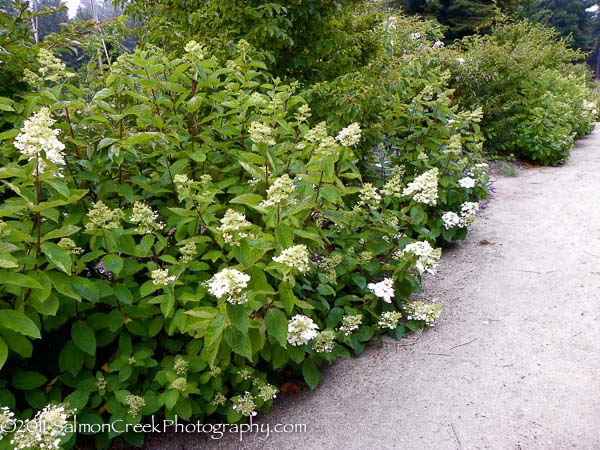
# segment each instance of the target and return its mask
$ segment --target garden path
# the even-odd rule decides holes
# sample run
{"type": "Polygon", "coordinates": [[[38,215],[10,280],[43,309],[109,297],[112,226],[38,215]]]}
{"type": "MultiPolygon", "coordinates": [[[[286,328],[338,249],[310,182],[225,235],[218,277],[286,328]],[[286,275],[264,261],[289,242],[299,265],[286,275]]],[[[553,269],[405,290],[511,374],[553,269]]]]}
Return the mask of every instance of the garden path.
{"type": "Polygon", "coordinates": [[[600,130],[579,142],[565,167],[524,169],[517,178],[495,177],[495,196],[473,227],[468,239],[445,251],[437,276],[425,279],[424,298],[442,301],[444,309],[437,325],[428,332],[398,342],[387,339],[381,349],[374,345],[358,358],[338,362],[325,371],[323,383],[313,392],[305,392],[277,400],[271,415],[259,418],[258,423],[306,423],[308,433],[264,435],[227,436],[220,440],[201,439],[195,434],[157,437],[148,443],[148,449],[341,450],[576,450],[600,449],[600,228],[600,130]]]}

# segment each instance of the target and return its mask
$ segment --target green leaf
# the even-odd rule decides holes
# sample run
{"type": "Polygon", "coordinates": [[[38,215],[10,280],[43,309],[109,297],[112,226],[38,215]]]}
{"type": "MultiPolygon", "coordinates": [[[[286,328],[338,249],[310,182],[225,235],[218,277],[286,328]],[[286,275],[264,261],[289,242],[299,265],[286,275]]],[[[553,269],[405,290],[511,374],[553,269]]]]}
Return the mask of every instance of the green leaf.
{"type": "Polygon", "coordinates": [[[5,363],[8,357],[8,348],[4,340],[1,336],[0,339],[0,370],[1,370],[5,363]]]}
{"type": "Polygon", "coordinates": [[[46,383],[47,379],[46,377],[39,373],[34,371],[17,371],[12,379],[12,384],[16,389],[23,390],[30,390],[38,388],[46,383]]]}
{"type": "Polygon", "coordinates": [[[21,312],[12,310],[0,310],[0,327],[15,331],[23,335],[35,338],[40,338],[41,336],[39,328],[37,326],[28,316],[21,312]]]}
{"type": "Polygon", "coordinates": [[[10,255],[6,254],[0,254],[0,268],[8,269],[12,268],[16,268],[19,267],[18,263],[16,258],[10,255]]]}
{"type": "Polygon", "coordinates": [[[67,226],[57,229],[51,231],[44,235],[41,240],[43,242],[52,239],[60,238],[72,235],[78,232],[82,228],[72,225],[67,225],[67,226]]]}
{"type": "Polygon", "coordinates": [[[259,204],[263,199],[263,197],[257,194],[250,193],[246,193],[235,197],[229,203],[248,205],[249,206],[255,206],[259,204]]]}
{"type": "Polygon", "coordinates": [[[59,368],[62,372],[67,371],[74,376],[78,376],[77,375],[83,366],[84,360],[84,355],[82,351],[76,346],[72,340],[69,340],[65,345],[61,351],[58,360],[59,368]]]}
{"type": "Polygon", "coordinates": [[[71,255],[67,251],[56,244],[48,242],[44,242],[41,246],[42,252],[47,256],[48,260],[54,264],[58,268],[67,274],[71,276],[71,270],[72,262],[71,255]]]}
{"type": "Polygon", "coordinates": [[[104,267],[111,272],[116,276],[118,276],[124,266],[124,262],[122,258],[117,255],[112,254],[104,255],[103,261],[104,267]]]}
{"type": "Polygon", "coordinates": [[[274,308],[270,308],[267,312],[264,319],[266,328],[268,334],[274,338],[282,347],[286,348],[287,344],[287,330],[288,322],[285,314],[281,310],[274,308]]]}
{"type": "Polygon", "coordinates": [[[311,390],[314,390],[318,384],[320,379],[320,374],[319,370],[313,361],[307,358],[302,365],[302,373],[305,380],[311,390]]]}
{"type": "Polygon", "coordinates": [[[249,314],[246,307],[243,305],[234,305],[228,302],[226,307],[228,316],[231,323],[235,327],[240,331],[245,334],[248,332],[249,320],[249,314]]]}
{"type": "Polygon", "coordinates": [[[231,326],[226,329],[224,335],[227,343],[235,353],[245,357],[249,360],[252,360],[252,349],[250,340],[247,334],[242,333],[237,329],[231,326]]]}
{"type": "Polygon", "coordinates": [[[14,285],[27,288],[38,289],[44,289],[44,287],[34,279],[27,275],[19,273],[2,273],[0,276],[0,285],[7,284],[14,285]]]}
{"type": "Polygon", "coordinates": [[[71,330],[71,336],[76,346],[86,353],[90,355],[94,356],[96,352],[96,338],[93,329],[89,325],[82,321],[78,321],[73,324],[71,330]]]}
{"type": "Polygon", "coordinates": [[[424,220],[426,216],[425,212],[421,206],[415,206],[411,208],[410,215],[413,224],[416,225],[420,225],[424,220]]]}
{"type": "Polygon", "coordinates": [[[275,235],[278,243],[281,249],[285,249],[293,246],[294,244],[293,240],[294,236],[294,230],[289,226],[285,225],[281,225],[277,227],[275,235]]]}
{"type": "Polygon", "coordinates": [[[74,277],[72,280],[72,285],[73,287],[81,297],[92,302],[98,301],[100,297],[100,293],[95,283],[91,280],[86,278],[80,277],[74,277]]]}

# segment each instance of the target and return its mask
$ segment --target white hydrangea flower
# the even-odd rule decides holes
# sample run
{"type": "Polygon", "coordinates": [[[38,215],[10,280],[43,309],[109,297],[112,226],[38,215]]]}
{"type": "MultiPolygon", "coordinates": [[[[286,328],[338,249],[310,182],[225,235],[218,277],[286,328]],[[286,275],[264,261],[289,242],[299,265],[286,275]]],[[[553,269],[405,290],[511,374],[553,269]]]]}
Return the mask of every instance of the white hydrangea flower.
{"type": "Polygon", "coordinates": [[[277,144],[273,138],[273,129],[269,126],[261,122],[254,121],[250,125],[248,132],[250,138],[253,142],[257,143],[264,143],[271,146],[277,144]]]}
{"type": "Polygon", "coordinates": [[[462,187],[467,189],[475,187],[476,182],[475,179],[474,179],[470,177],[464,177],[458,180],[458,184],[462,187]]]}
{"type": "Polygon", "coordinates": [[[434,326],[435,322],[438,318],[441,312],[442,308],[441,304],[433,303],[435,304],[426,304],[421,301],[415,301],[405,305],[404,309],[408,320],[413,320],[424,321],[427,326],[434,326]]]}
{"type": "Polygon", "coordinates": [[[466,202],[461,205],[461,211],[460,215],[461,219],[461,226],[465,227],[473,223],[475,220],[476,215],[479,209],[479,204],[475,202],[466,202]]]}
{"type": "Polygon", "coordinates": [[[454,212],[447,212],[442,215],[442,219],[444,224],[445,229],[450,229],[461,225],[461,219],[459,215],[454,212]]]}
{"type": "Polygon", "coordinates": [[[357,203],[357,207],[366,207],[373,210],[377,209],[381,200],[381,196],[378,192],[376,187],[375,187],[370,183],[364,183],[359,193],[359,202],[357,203]]]}
{"type": "Polygon", "coordinates": [[[248,417],[252,417],[257,415],[256,410],[255,412],[256,405],[254,401],[254,397],[250,393],[246,391],[244,395],[239,397],[234,403],[235,403],[232,408],[240,413],[244,416],[248,417]]]}
{"type": "Polygon", "coordinates": [[[124,217],[123,211],[119,208],[111,209],[101,201],[92,204],[92,208],[89,210],[87,215],[89,220],[84,227],[88,231],[97,230],[95,229],[103,230],[118,229],[121,225],[121,221],[124,217]]]}
{"type": "Polygon", "coordinates": [[[460,64],[463,65],[465,63],[465,59],[461,57],[457,58],[456,57],[456,61],[460,64]]]}
{"type": "Polygon", "coordinates": [[[249,236],[249,234],[245,231],[253,225],[246,219],[245,215],[232,209],[228,209],[223,218],[219,220],[221,224],[216,230],[222,235],[224,242],[233,246],[240,246],[240,240],[249,236]]]}
{"type": "Polygon", "coordinates": [[[166,286],[176,281],[176,276],[170,275],[168,269],[156,269],[151,272],[152,283],[157,286],[166,286]]]}
{"type": "Polygon", "coordinates": [[[393,279],[389,278],[385,278],[384,280],[377,283],[370,283],[367,285],[368,289],[372,291],[374,295],[378,297],[383,299],[386,303],[391,303],[393,298],[395,294],[393,286],[393,279]]]}
{"type": "Polygon", "coordinates": [[[61,238],[57,245],[67,251],[69,254],[76,255],[82,254],[84,250],[75,243],[72,239],[68,238],[61,238]]]}
{"type": "Polygon", "coordinates": [[[128,407],[128,414],[133,417],[138,416],[146,405],[144,398],[133,394],[129,394],[125,399],[125,403],[128,407]]]}
{"type": "Polygon", "coordinates": [[[305,344],[316,337],[318,333],[318,327],[311,318],[303,315],[295,315],[288,323],[288,343],[294,346],[300,346],[305,344]]]}
{"type": "Polygon", "coordinates": [[[38,54],[37,59],[40,65],[39,72],[42,78],[46,80],[58,83],[64,78],[71,78],[75,76],[75,73],[66,70],[66,66],[64,62],[58,58],[50,51],[44,48],[40,48],[38,54]]]}
{"type": "Polygon", "coordinates": [[[241,304],[247,302],[247,298],[243,291],[247,286],[250,280],[250,276],[236,269],[230,268],[225,268],[215,275],[206,283],[208,289],[211,294],[220,299],[227,295],[227,301],[233,304],[241,304]]]}
{"type": "Polygon", "coordinates": [[[402,317],[402,313],[395,311],[390,312],[386,312],[382,313],[379,320],[377,324],[380,328],[384,329],[385,328],[393,330],[397,327],[398,320],[402,317]]]}
{"type": "Polygon", "coordinates": [[[428,241],[418,241],[407,245],[403,250],[404,255],[411,255],[417,257],[416,266],[417,270],[421,274],[425,272],[435,274],[435,269],[441,257],[441,248],[434,249],[428,241]]]}
{"type": "Polygon", "coordinates": [[[190,263],[196,257],[197,247],[195,242],[190,241],[179,247],[179,251],[181,255],[180,261],[185,264],[190,263]]]}
{"type": "Polygon", "coordinates": [[[0,442],[3,438],[3,437],[14,429],[16,429],[16,425],[14,417],[16,415],[6,406],[0,407],[0,442]]]}
{"type": "Polygon", "coordinates": [[[358,123],[354,122],[347,127],[341,130],[336,137],[336,140],[340,142],[343,146],[350,147],[355,145],[359,143],[361,138],[361,129],[358,123]]]}
{"type": "Polygon", "coordinates": [[[334,347],[335,341],[335,335],[334,331],[330,330],[325,330],[318,333],[315,340],[313,344],[313,350],[318,353],[328,353],[332,351],[334,347]]]}
{"type": "Polygon", "coordinates": [[[179,377],[172,382],[171,387],[176,390],[183,392],[187,391],[188,387],[187,379],[184,377],[179,377]]]}
{"type": "Polygon", "coordinates": [[[403,191],[403,196],[412,198],[415,202],[433,206],[437,203],[438,193],[438,175],[439,171],[438,168],[434,168],[420,175],[411,182],[403,191]]]}
{"type": "Polygon", "coordinates": [[[444,47],[445,46],[444,42],[440,41],[436,41],[433,45],[432,47],[435,49],[444,47]]]}
{"type": "Polygon", "coordinates": [[[204,59],[204,50],[205,52],[204,46],[198,43],[194,40],[191,40],[186,44],[184,48],[185,52],[189,54],[189,56],[190,56],[196,59],[200,60],[204,59]]]}
{"type": "Polygon", "coordinates": [[[358,330],[362,324],[363,315],[359,314],[355,315],[344,315],[342,318],[342,324],[339,329],[345,336],[349,336],[352,332],[358,330]]]}
{"type": "Polygon", "coordinates": [[[130,221],[139,225],[136,229],[137,233],[147,234],[151,233],[155,230],[161,230],[165,225],[158,221],[159,214],[150,207],[142,202],[135,201],[133,205],[132,215],[131,213],[130,221]]]}
{"type": "Polygon", "coordinates": [[[278,389],[272,385],[268,384],[266,384],[258,387],[258,397],[260,398],[265,402],[266,402],[273,399],[277,397],[278,389]]]}
{"type": "Polygon", "coordinates": [[[421,38],[421,34],[419,32],[415,32],[411,34],[411,39],[413,40],[417,40],[421,38]]]}
{"type": "Polygon", "coordinates": [[[404,178],[405,172],[404,166],[395,166],[392,170],[390,177],[386,181],[386,182],[381,190],[382,194],[391,197],[398,197],[402,196],[403,190],[402,182],[404,178]]]}
{"type": "Polygon", "coordinates": [[[51,127],[56,121],[50,117],[50,111],[47,107],[43,107],[39,111],[35,113],[27,120],[25,120],[21,133],[17,135],[14,141],[14,145],[29,161],[36,160],[39,173],[42,173],[47,169],[47,161],[57,166],[61,166],[66,164],[63,152],[65,146],[57,137],[60,131],[51,127]]]}
{"type": "Polygon", "coordinates": [[[64,404],[54,404],[46,406],[31,419],[26,419],[23,423],[22,427],[19,427],[14,434],[11,443],[15,450],[38,448],[46,450],[58,450],[61,448],[60,443],[62,436],[66,435],[68,418],[74,414],[75,410],[70,409],[64,404]]]}
{"type": "Polygon", "coordinates": [[[220,393],[216,393],[211,403],[214,406],[221,406],[225,404],[227,399],[223,394],[219,392],[220,393]]]}
{"type": "Polygon", "coordinates": [[[273,261],[295,269],[302,273],[306,272],[310,270],[310,255],[307,245],[301,244],[283,250],[279,256],[273,258],[273,261]]]}
{"type": "Polygon", "coordinates": [[[259,206],[263,208],[273,206],[280,205],[287,202],[287,204],[294,204],[296,201],[294,197],[296,191],[296,187],[293,180],[289,176],[288,174],[284,174],[275,180],[271,186],[267,189],[267,199],[262,201],[259,206]]]}

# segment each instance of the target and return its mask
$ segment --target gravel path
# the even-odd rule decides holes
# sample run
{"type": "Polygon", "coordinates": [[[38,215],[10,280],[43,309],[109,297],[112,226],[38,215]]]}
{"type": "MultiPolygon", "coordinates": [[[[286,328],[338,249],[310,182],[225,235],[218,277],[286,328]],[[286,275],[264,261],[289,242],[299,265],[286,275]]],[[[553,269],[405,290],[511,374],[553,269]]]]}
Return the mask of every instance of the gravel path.
{"type": "Polygon", "coordinates": [[[203,439],[196,435],[157,436],[147,444],[151,449],[338,450],[467,450],[480,449],[505,450],[600,450],[600,130],[578,143],[567,166],[556,168],[539,168],[522,171],[518,178],[497,178],[495,198],[480,216],[467,240],[446,251],[437,275],[425,280],[424,293],[444,304],[441,320],[429,332],[400,341],[386,341],[382,348],[372,347],[363,355],[350,361],[340,361],[326,371],[324,381],[316,390],[278,400],[270,416],[259,418],[258,423],[306,423],[307,433],[271,435],[267,440],[262,433],[245,435],[242,443],[237,435],[217,440],[203,439]]]}

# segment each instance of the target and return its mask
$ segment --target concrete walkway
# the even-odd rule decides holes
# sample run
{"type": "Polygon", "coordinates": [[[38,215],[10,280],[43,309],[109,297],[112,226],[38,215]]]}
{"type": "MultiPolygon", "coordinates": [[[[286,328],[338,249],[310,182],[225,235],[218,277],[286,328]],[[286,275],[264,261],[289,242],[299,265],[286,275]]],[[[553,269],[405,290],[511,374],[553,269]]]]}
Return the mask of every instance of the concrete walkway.
{"type": "Polygon", "coordinates": [[[439,300],[445,307],[438,325],[426,333],[400,341],[387,341],[382,348],[371,347],[363,356],[349,361],[339,361],[325,372],[324,382],[314,391],[278,399],[271,415],[259,418],[259,423],[306,423],[307,433],[275,434],[264,440],[264,434],[245,435],[241,444],[237,435],[214,440],[183,434],[150,440],[148,449],[339,450],[570,450],[600,450],[600,130],[578,143],[567,166],[556,168],[539,168],[522,171],[518,178],[497,178],[495,198],[480,216],[467,240],[446,251],[437,276],[425,279],[424,296],[439,300]]]}

